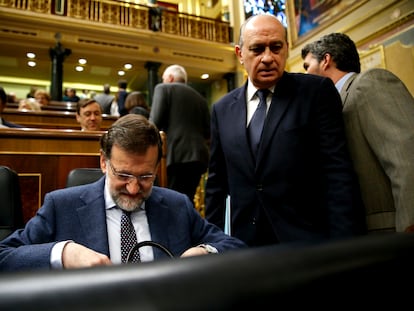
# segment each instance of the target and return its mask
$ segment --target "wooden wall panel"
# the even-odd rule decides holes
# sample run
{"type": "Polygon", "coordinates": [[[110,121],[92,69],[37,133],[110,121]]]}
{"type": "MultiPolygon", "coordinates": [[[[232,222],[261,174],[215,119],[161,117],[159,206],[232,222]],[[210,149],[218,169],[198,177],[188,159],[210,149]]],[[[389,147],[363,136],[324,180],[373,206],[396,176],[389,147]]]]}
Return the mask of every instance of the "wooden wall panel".
{"type": "MultiPolygon", "coordinates": [[[[0,164],[9,167],[17,172],[19,176],[22,198],[24,218],[26,222],[32,217],[43,203],[45,194],[51,191],[65,187],[68,173],[75,168],[100,168],[99,141],[103,132],[83,132],[79,130],[43,129],[13,128],[0,128],[0,164]]],[[[163,142],[163,154],[158,174],[159,186],[167,187],[166,166],[166,133],[160,132],[163,142]]]]}
{"type": "Polygon", "coordinates": [[[45,194],[54,190],[64,188],[66,184],[66,179],[70,170],[80,167],[95,167],[99,168],[99,155],[63,155],[55,154],[51,155],[47,154],[0,154],[0,164],[7,166],[16,171],[19,176],[23,208],[23,212],[25,221],[29,220],[43,203],[45,194]]]}

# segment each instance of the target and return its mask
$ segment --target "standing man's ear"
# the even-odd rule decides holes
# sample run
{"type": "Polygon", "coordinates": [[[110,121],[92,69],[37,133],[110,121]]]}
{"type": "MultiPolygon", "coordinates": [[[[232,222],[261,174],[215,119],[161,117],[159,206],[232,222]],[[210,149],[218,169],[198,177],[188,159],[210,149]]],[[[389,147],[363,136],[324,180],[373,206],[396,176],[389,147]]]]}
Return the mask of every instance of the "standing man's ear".
{"type": "Polygon", "coordinates": [[[242,50],[241,47],[238,45],[236,45],[235,48],[235,53],[239,60],[240,64],[244,65],[243,64],[242,50]]]}
{"type": "Polygon", "coordinates": [[[329,53],[325,53],[321,62],[321,67],[323,70],[327,70],[330,66],[333,66],[333,61],[332,57],[329,53]]]}

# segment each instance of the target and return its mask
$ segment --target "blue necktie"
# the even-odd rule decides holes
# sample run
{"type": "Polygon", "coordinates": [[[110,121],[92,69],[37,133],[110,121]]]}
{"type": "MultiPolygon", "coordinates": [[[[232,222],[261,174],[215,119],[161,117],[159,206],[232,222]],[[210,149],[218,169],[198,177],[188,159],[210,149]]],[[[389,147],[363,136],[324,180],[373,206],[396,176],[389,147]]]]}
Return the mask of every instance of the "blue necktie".
{"type": "Polygon", "coordinates": [[[266,101],[267,96],[269,93],[269,89],[260,89],[256,93],[260,100],[259,104],[256,110],[253,115],[248,128],[248,132],[251,148],[255,157],[257,152],[260,141],[264,123],[266,116],[266,112],[267,108],[266,101]]]}
{"type": "MultiPolygon", "coordinates": [[[[131,212],[122,211],[121,224],[121,262],[126,263],[128,259],[128,255],[131,250],[137,243],[137,238],[135,230],[131,221],[130,216],[131,212]]],[[[136,250],[134,254],[132,254],[132,262],[140,262],[139,250],[136,250]]]]}

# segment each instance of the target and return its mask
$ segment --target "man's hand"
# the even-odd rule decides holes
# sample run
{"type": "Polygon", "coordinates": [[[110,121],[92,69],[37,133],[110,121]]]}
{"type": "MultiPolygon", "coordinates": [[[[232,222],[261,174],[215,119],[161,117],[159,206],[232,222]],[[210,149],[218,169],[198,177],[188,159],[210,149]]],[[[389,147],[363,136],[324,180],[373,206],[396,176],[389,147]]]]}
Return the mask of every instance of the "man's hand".
{"type": "Polygon", "coordinates": [[[104,265],[113,265],[109,258],[105,255],[94,251],[82,245],[72,242],[68,242],[65,246],[63,250],[62,257],[62,264],[65,269],[90,267],[104,265]]]}
{"type": "Polygon", "coordinates": [[[205,248],[197,246],[198,247],[193,247],[188,249],[183,253],[182,253],[180,257],[189,257],[194,256],[205,255],[209,254],[207,250],[205,248]]]}

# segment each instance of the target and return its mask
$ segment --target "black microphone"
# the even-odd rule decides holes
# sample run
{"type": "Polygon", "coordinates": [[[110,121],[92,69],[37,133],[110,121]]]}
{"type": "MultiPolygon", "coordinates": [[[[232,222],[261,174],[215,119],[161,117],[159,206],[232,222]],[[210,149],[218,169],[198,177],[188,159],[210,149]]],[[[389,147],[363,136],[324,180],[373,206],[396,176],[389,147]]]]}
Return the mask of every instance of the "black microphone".
{"type": "Polygon", "coordinates": [[[174,258],[174,256],[167,248],[160,244],[156,242],[152,241],[143,241],[138,243],[129,251],[126,262],[132,262],[133,254],[134,256],[135,252],[139,250],[139,248],[143,247],[144,246],[150,246],[155,247],[161,250],[171,258],[174,258]]]}

